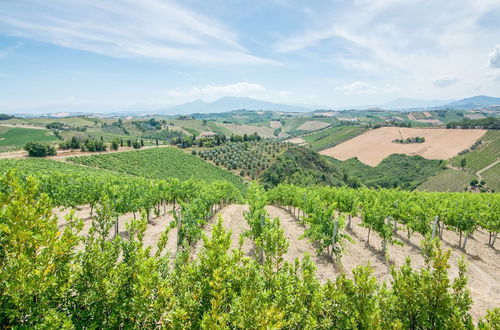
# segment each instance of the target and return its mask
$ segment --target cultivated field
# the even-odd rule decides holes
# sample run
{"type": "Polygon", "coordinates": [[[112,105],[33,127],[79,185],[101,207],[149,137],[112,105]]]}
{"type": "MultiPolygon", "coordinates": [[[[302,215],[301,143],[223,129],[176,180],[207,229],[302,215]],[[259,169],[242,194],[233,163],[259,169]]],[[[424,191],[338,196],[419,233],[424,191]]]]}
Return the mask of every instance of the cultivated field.
{"type": "Polygon", "coordinates": [[[42,142],[48,142],[57,141],[57,139],[49,130],[37,128],[11,127],[13,126],[0,126],[0,152],[9,150],[22,148],[26,143],[31,141],[42,142]]]}
{"type": "Polygon", "coordinates": [[[461,161],[464,157],[466,159],[466,163],[465,167],[470,170],[477,171],[481,169],[494,162],[498,158],[500,158],[500,131],[496,130],[489,131],[481,138],[482,142],[478,147],[478,148],[463,155],[454,157],[450,162],[455,166],[460,166],[461,161]]]}
{"type": "Polygon", "coordinates": [[[482,177],[485,181],[488,187],[492,189],[496,192],[500,192],[500,163],[497,163],[496,165],[482,173],[482,177]]]}
{"type": "Polygon", "coordinates": [[[474,179],[476,179],[475,175],[463,171],[448,169],[443,171],[435,176],[429,178],[420,185],[417,189],[423,191],[440,191],[459,192],[463,192],[466,187],[468,187],[470,182],[474,179]]]}
{"type": "Polygon", "coordinates": [[[349,139],[359,135],[366,131],[366,129],[362,127],[352,126],[340,126],[336,127],[333,127],[317,132],[303,136],[303,139],[311,146],[313,150],[321,150],[332,147],[336,145],[349,139]]]}
{"type": "Polygon", "coordinates": [[[256,133],[260,136],[266,138],[271,138],[275,137],[274,134],[274,128],[268,127],[261,127],[249,125],[228,124],[224,123],[218,123],[218,126],[228,129],[231,133],[239,135],[256,133]]]}
{"type": "Polygon", "coordinates": [[[330,125],[330,124],[325,122],[319,121],[307,121],[305,122],[296,129],[299,130],[305,130],[309,131],[312,130],[316,130],[324,128],[330,125]]]}
{"type": "Polygon", "coordinates": [[[447,159],[456,155],[461,151],[469,147],[486,133],[486,130],[450,129],[426,129],[412,128],[382,127],[363,134],[334,147],[321,151],[322,154],[342,160],[356,157],[362,162],[371,166],[375,166],[380,163],[383,159],[392,154],[397,154],[418,155],[430,159],[447,159]],[[403,144],[391,142],[396,139],[404,139],[417,136],[425,138],[425,143],[419,143],[403,144]]]}

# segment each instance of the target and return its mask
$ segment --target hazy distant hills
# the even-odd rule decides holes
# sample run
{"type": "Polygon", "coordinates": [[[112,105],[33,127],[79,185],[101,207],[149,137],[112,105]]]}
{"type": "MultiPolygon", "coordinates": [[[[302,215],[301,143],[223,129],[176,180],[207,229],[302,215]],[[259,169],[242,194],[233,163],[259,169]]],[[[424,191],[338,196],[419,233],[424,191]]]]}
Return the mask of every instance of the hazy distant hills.
{"type": "Polygon", "coordinates": [[[246,97],[224,97],[212,102],[206,102],[199,100],[179,105],[169,107],[157,112],[164,114],[180,114],[203,113],[214,113],[225,112],[235,110],[269,110],[285,112],[309,112],[314,109],[304,107],[270,102],[255,99],[246,97]]]}
{"type": "MultiPolygon", "coordinates": [[[[78,104],[66,105],[48,105],[19,109],[14,114],[26,116],[31,116],[44,114],[49,116],[76,115],[88,115],[97,114],[105,116],[122,116],[126,115],[139,116],[150,114],[175,115],[183,115],[197,113],[218,113],[236,110],[256,110],[286,112],[311,112],[320,108],[319,106],[304,106],[276,103],[245,97],[224,97],[212,102],[198,100],[178,105],[166,107],[156,104],[135,104],[127,106],[93,105],[78,104]]],[[[419,100],[404,98],[400,98],[381,105],[364,105],[329,109],[336,110],[356,109],[360,110],[372,108],[378,108],[388,110],[412,111],[425,110],[438,110],[443,109],[466,110],[489,107],[500,104],[500,98],[480,95],[455,101],[443,100],[419,100]]],[[[320,107],[325,110],[329,107],[320,107]]]]}
{"type": "Polygon", "coordinates": [[[436,108],[443,109],[449,109],[464,110],[480,108],[496,105],[500,105],[500,98],[495,97],[483,96],[475,96],[473,97],[467,98],[446,104],[436,108]]]}

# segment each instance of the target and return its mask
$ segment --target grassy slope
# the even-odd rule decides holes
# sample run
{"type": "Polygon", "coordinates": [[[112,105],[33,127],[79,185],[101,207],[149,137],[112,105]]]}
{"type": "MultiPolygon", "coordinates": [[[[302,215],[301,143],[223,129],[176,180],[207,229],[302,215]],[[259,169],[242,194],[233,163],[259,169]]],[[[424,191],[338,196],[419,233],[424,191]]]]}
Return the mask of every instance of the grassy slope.
{"type": "Polygon", "coordinates": [[[23,146],[28,142],[32,141],[41,142],[48,142],[57,141],[58,139],[54,136],[47,130],[16,127],[12,127],[0,126],[0,150],[5,150],[19,148],[23,146]]]}
{"type": "Polygon", "coordinates": [[[310,146],[311,144],[312,149],[317,151],[329,148],[363,133],[367,130],[366,128],[349,126],[340,126],[326,129],[322,131],[309,135],[302,137],[310,146]]]}
{"type": "Polygon", "coordinates": [[[482,173],[481,175],[487,186],[494,190],[496,192],[500,192],[500,162],[493,167],[482,173]]]}
{"type": "Polygon", "coordinates": [[[106,154],[69,158],[69,160],[78,163],[89,166],[112,170],[143,177],[157,179],[164,179],[174,177],[183,180],[191,178],[200,179],[209,182],[220,180],[229,181],[241,190],[244,189],[244,185],[240,178],[231,173],[220,168],[205,162],[197,157],[173,148],[153,148],[151,149],[118,153],[106,154]]]}
{"type": "Polygon", "coordinates": [[[467,153],[463,155],[454,157],[451,160],[451,164],[455,166],[460,166],[461,159],[466,158],[466,168],[467,168],[473,171],[476,171],[490,164],[496,160],[499,156],[500,150],[500,130],[491,130],[486,133],[481,139],[483,141],[482,146],[475,150],[467,153]]]}
{"type": "Polygon", "coordinates": [[[3,121],[3,123],[8,124],[14,124],[18,125],[22,124],[26,124],[38,126],[44,126],[49,123],[57,122],[66,124],[74,126],[94,126],[94,121],[97,121],[99,123],[103,122],[103,119],[98,118],[76,117],[65,117],[63,118],[16,118],[3,121]]]}
{"type": "Polygon", "coordinates": [[[355,158],[343,161],[324,156],[328,159],[338,168],[351,177],[357,177],[365,185],[371,187],[377,187],[377,186],[389,188],[398,187],[405,189],[414,189],[428,178],[437,174],[442,171],[442,166],[443,162],[439,160],[429,160],[419,156],[410,156],[399,154],[395,154],[385,158],[377,167],[372,167],[364,164],[355,158]]]}
{"type": "Polygon", "coordinates": [[[57,161],[47,159],[29,158],[23,159],[0,159],[0,173],[4,173],[11,169],[15,169],[22,174],[32,174],[39,173],[43,174],[58,173],[67,173],[68,175],[86,172],[101,176],[116,175],[116,173],[111,171],[86,167],[80,165],[57,161]]]}
{"type": "Polygon", "coordinates": [[[459,192],[463,192],[465,188],[469,186],[470,181],[471,181],[477,177],[472,174],[466,172],[455,170],[450,169],[446,169],[437,175],[429,178],[420,185],[417,189],[424,191],[440,191],[459,192]]]}

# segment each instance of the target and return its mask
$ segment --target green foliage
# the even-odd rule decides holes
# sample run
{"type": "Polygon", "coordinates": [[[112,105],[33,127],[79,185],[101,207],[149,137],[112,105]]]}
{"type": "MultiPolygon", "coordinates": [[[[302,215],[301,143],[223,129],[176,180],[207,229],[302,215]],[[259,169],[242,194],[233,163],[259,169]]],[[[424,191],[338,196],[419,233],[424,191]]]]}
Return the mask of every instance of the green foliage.
{"type": "Polygon", "coordinates": [[[15,149],[19,149],[24,147],[26,143],[31,142],[37,142],[37,143],[58,141],[57,139],[50,131],[43,129],[37,129],[17,127],[0,126],[0,151],[3,151],[15,149]]]}
{"type": "Polygon", "coordinates": [[[271,188],[276,186],[281,183],[297,184],[302,186],[309,185],[344,185],[341,173],[332,165],[316,152],[300,147],[293,147],[286,150],[282,155],[278,157],[277,161],[268,168],[261,176],[261,181],[266,188],[271,188]]]}
{"type": "Polygon", "coordinates": [[[457,167],[461,165],[462,158],[466,160],[465,168],[469,170],[474,172],[483,168],[492,163],[497,159],[499,155],[500,145],[500,130],[492,130],[494,131],[489,131],[480,139],[480,143],[475,148],[462,155],[456,156],[451,159],[451,164],[457,167]]]}
{"type": "Polygon", "coordinates": [[[429,177],[421,184],[417,188],[417,190],[426,191],[456,192],[463,192],[467,188],[470,181],[476,177],[475,175],[462,171],[447,169],[434,176],[429,177]]]}
{"type": "Polygon", "coordinates": [[[48,144],[35,142],[29,142],[24,146],[24,150],[26,150],[31,157],[40,157],[53,156],[57,154],[57,153],[54,146],[48,144]]]}
{"type": "Polygon", "coordinates": [[[314,133],[303,136],[303,139],[311,146],[313,150],[317,151],[326,149],[334,146],[361,134],[367,131],[367,129],[363,127],[353,126],[336,126],[314,133]]]}
{"type": "Polygon", "coordinates": [[[88,166],[96,167],[148,178],[159,179],[177,178],[183,180],[191,178],[195,178],[211,182],[218,180],[226,180],[242,190],[244,189],[244,185],[241,179],[229,172],[207,163],[195,156],[183,152],[174,148],[152,148],[150,149],[137,151],[68,158],[70,161],[88,166]]]}
{"type": "MultiPolygon", "coordinates": [[[[9,173],[0,183],[0,313],[0,325],[9,328],[201,328],[386,329],[408,328],[427,329],[453,329],[472,328],[470,311],[471,301],[466,287],[465,264],[460,264],[458,277],[451,282],[447,274],[449,254],[434,243],[426,243],[426,265],[420,270],[414,270],[409,263],[391,271],[392,285],[378,284],[369,266],[356,267],[352,281],[343,274],[323,285],[316,279],[314,265],[309,258],[273,267],[273,258],[261,265],[254,260],[246,258],[239,249],[229,253],[231,234],[224,230],[221,219],[217,222],[197,258],[189,258],[181,252],[172,264],[168,256],[151,255],[149,248],[144,248],[142,240],[147,222],[145,217],[131,222],[127,228],[128,236],[111,239],[107,236],[117,212],[115,198],[126,198],[133,190],[125,189],[134,179],[120,178],[126,182],[115,190],[116,196],[106,194],[101,198],[92,221],[91,235],[83,237],[79,235],[83,223],[70,214],[67,225],[62,231],[57,225],[57,220],[51,213],[53,202],[37,188],[43,188],[50,177],[42,177],[39,183],[31,178],[20,180],[9,173]],[[81,242],[83,249],[74,250],[81,242]]],[[[202,186],[190,184],[183,186],[173,182],[157,191],[153,186],[144,188],[137,196],[142,196],[152,189],[156,195],[163,190],[167,199],[179,198],[190,208],[188,200],[211,198],[209,192],[224,191],[222,187],[206,187],[208,194],[197,194],[202,186]]],[[[261,238],[275,248],[269,249],[263,244],[269,256],[280,256],[284,245],[271,243],[282,241],[278,222],[272,220],[263,227],[261,238]]],[[[266,197],[261,188],[253,186],[250,191],[251,214],[261,216],[266,197]]],[[[482,329],[498,329],[499,314],[497,309],[490,312],[479,324],[482,329]]],[[[216,194],[213,203],[223,195],[216,194]]],[[[143,181],[137,188],[146,186],[143,181]]]]}
{"type": "Polygon", "coordinates": [[[330,157],[326,157],[333,165],[336,168],[344,173],[351,178],[358,178],[361,183],[368,187],[399,188],[410,190],[414,189],[426,179],[439,173],[443,170],[443,161],[437,160],[429,160],[419,156],[409,156],[401,154],[395,154],[385,158],[377,167],[372,167],[362,163],[358,159],[354,158],[344,161],[340,161],[330,157]]]}
{"type": "Polygon", "coordinates": [[[229,170],[239,170],[248,176],[258,176],[274,162],[277,156],[289,147],[289,144],[280,142],[268,141],[264,142],[234,142],[220,147],[199,151],[199,156],[205,160],[210,161],[219,166],[223,166],[229,170]]]}
{"type": "Polygon", "coordinates": [[[447,128],[473,128],[492,129],[496,130],[500,129],[500,118],[490,117],[479,119],[473,119],[465,118],[461,121],[457,122],[451,122],[446,125],[447,128]]]}

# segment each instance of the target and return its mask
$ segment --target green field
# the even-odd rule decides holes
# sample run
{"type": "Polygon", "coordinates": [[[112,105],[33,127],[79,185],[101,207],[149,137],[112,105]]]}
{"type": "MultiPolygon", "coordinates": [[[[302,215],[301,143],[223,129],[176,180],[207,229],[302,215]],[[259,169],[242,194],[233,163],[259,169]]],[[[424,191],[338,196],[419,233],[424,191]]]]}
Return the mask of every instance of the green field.
{"type": "Polygon", "coordinates": [[[50,130],[16,127],[0,126],[0,151],[5,151],[22,148],[26,143],[31,141],[42,142],[50,142],[59,140],[49,131],[50,130]]]}
{"type": "Polygon", "coordinates": [[[195,156],[186,153],[180,150],[169,147],[163,148],[153,148],[145,150],[106,154],[67,158],[71,161],[88,166],[106,169],[124,173],[132,175],[155,179],[165,179],[174,177],[183,180],[193,178],[203,180],[209,182],[220,180],[228,181],[233,184],[241,190],[244,190],[244,184],[240,178],[230,172],[208,163],[195,156]]]}
{"type": "Polygon", "coordinates": [[[499,163],[494,166],[481,174],[482,177],[488,187],[492,189],[496,192],[500,192],[500,163],[499,163]]]}
{"type": "Polygon", "coordinates": [[[362,127],[350,126],[340,126],[336,127],[332,127],[309,135],[303,136],[303,139],[311,146],[313,150],[320,151],[334,146],[347,140],[364,133],[368,129],[362,127]]]}
{"type": "Polygon", "coordinates": [[[338,120],[332,117],[317,117],[309,116],[307,117],[286,118],[284,124],[281,128],[282,132],[294,134],[292,133],[296,132],[297,133],[301,132],[303,133],[308,131],[298,131],[298,128],[303,124],[308,121],[317,121],[324,122],[330,124],[334,124],[338,122],[338,120]]]}
{"type": "Polygon", "coordinates": [[[96,175],[103,178],[110,176],[116,176],[117,173],[107,170],[97,169],[69,163],[46,159],[30,158],[26,158],[24,159],[0,159],[0,173],[4,173],[11,169],[15,169],[19,173],[23,175],[32,174],[45,174],[49,175],[52,173],[64,173],[70,176],[85,173],[96,175]]]}
{"type": "Polygon", "coordinates": [[[110,121],[108,120],[99,118],[83,117],[78,116],[76,117],[50,118],[15,118],[3,121],[3,123],[8,124],[14,124],[19,125],[21,124],[38,126],[45,127],[47,124],[55,122],[61,123],[72,126],[81,126],[79,127],[88,126],[95,126],[95,123],[99,124],[105,121],[110,121]]]}
{"type": "Polygon", "coordinates": [[[465,158],[466,160],[466,168],[472,171],[477,171],[494,162],[500,155],[500,130],[490,130],[481,138],[482,142],[478,149],[469,152],[463,155],[454,157],[451,160],[451,164],[455,166],[459,167],[462,159],[465,158]]]}
{"type": "Polygon", "coordinates": [[[462,171],[447,169],[436,175],[429,178],[420,185],[416,190],[427,191],[432,191],[455,192],[462,192],[468,187],[470,182],[474,179],[476,179],[475,175],[462,171]]]}

